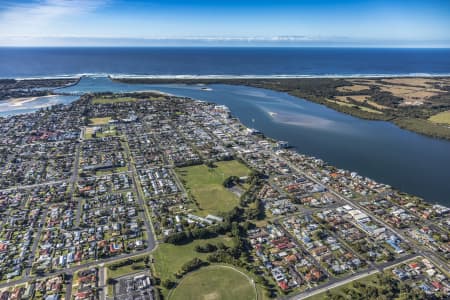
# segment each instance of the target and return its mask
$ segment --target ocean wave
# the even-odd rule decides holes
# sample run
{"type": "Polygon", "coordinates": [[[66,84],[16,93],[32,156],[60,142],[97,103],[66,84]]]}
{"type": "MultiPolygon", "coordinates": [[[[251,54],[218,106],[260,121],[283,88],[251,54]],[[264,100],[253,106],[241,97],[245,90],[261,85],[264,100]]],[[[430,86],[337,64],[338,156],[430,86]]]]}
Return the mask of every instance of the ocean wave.
{"type": "Polygon", "coordinates": [[[239,78],[249,79],[256,78],[254,79],[288,78],[341,78],[358,78],[362,77],[366,78],[379,77],[450,77],[450,73],[377,73],[353,73],[351,74],[248,74],[244,75],[224,74],[212,74],[208,75],[198,74],[150,74],[146,75],[132,74],[110,74],[109,77],[116,79],[120,78],[155,79],[241,79],[239,78]]]}
{"type": "Polygon", "coordinates": [[[413,73],[346,73],[309,74],[142,74],[120,73],[73,73],[49,75],[41,75],[22,77],[0,77],[0,79],[4,79],[13,78],[17,80],[46,79],[60,79],[86,77],[109,77],[115,79],[125,78],[136,79],[285,79],[308,78],[370,78],[393,77],[450,77],[450,73],[424,73],[417,72],[413,73]]]}

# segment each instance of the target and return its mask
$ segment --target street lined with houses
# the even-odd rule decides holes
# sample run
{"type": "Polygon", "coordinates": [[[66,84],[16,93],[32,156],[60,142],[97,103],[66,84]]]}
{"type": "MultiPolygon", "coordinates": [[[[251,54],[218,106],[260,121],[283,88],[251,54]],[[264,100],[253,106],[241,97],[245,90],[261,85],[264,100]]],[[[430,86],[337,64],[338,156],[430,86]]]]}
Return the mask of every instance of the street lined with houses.
{"type": "MultiPolygon", "coordinates": [[[[444,299],[450,295],[449,269],[450,243],[448,236],[450,230],[449,209],[440,205],[433,205],[352,172],[335,168],[319,159],[302,155],[289,148],[288,142],[269,139],[256,130],[243,126],[225,106],[152,92],[129,94],[89,94],[67,106],[57,106],[28,115],[0,118],[0,150],[5,150],[0,157],[0,277],[0,299],[157,299],[178,297],[183,286],[211,269],[204,266],[225,265],[252,279],[242,287],[250,298],[278,297],[284,299],[303,299],[368,278],[388,278],[394,286],[407,285],[412,293],[444,299]]],[[[238,280],[238,275],[230,272],[228,276],[238,280]]],[[[200,288],[195,296],[203,295],[200,288]]]]}

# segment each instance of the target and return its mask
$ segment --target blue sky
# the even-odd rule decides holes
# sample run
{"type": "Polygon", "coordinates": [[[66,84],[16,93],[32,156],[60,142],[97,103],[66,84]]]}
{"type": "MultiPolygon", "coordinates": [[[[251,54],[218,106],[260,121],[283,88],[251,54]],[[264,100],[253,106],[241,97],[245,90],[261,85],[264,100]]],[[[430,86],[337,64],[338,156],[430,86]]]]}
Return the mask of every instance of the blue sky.
{"type": "Polygon", "coordinates": [[[118,45],[122,46],[169,45],[259,45],[318,46],[395,46],[446,47],[450,46],[450,0],[343,0],[339,1],[321,0],[280,0],[276,1],[260,0],[212,0],[208,1],[192,0],[135,1],[113,0],[34,0],[22,1],[0,0],[0,45],[34,46],[65,45],[118,45]]]}

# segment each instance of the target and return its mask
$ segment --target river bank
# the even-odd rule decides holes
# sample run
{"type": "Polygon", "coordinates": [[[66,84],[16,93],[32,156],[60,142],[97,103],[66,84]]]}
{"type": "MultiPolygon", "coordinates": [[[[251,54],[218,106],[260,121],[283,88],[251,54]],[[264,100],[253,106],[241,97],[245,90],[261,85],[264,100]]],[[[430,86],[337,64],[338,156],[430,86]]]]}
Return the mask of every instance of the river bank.
{"type": "Polygon", "coordinates": [[[131,84],[223,84],[242,85],[279,91],[326,106],[335,110],[363,119],[388,121],[404,129],[435,138],[450,140],[450,124],[442,124],[433,122],[428,119],[435,115],[450,110],[450,79],[446,77],[412,77],[342,78],[228,78],[158,78],[116,77],[111,79],[119,82],[131,84]]]}
{"type": "Polygon", "coordinates": [[[229,107],[233,115],[237,116],[247,127],[257,129],[269,137],[279,140],[288,141],[290,145],[302,153],[320,158],[329,163],[343,169],[356,171],[360,174],[388,184],[400,190],[423,197],[426,201],[448,205],[448,195],[450,195],[450,186],[446,183],[450,177],[450,170],[444,166],[450,165],[450,143],[444,140],[434,139],[403,130],[391,122],[366,120],[341,113],[322,105],[293,96],[283,92],[240,85],[156,84],[129,84],[113,81],[106,77],[83,77],[77,85],[57,90],[58,93],[73,96],[59,96],[70,101],[69,97],[76,99],[80,95],[87,93],[101,93],[105,92],[124,93],[140,91],[157,90],[169,94],[212,102],[229,107]]]}
{"type": "Polygon", "coordinates": [[[85,93],[125,93],[149,90],[158,90],[172,95],[183,96],[227,106],[230,110],[245,126],[255,129],[276,140],[288,141],[291,146],[301,153],[319,158],[339,168],[356,171],[360,174],[388,184],[400,190],[423,197],[426,201],[448,205],[448,195],[450,195],[450,186],[446,183],[450,177],[450,170],[444,166],[450,165],[450,141],[435,139],[404,130],[390,122],[365,120],[341,113],[322,105],[296,97],[284,92],[241,85],[231,85],[213,84],[207,85],[189,84],[130,84],[113,81],[106,77],[84,77],[78,85],[58,91],[66,94],[81,95],[85,93]],[[208,91],[203,90],[207,86],[208,91]]]}
{"type": "Polygon", "coordinates": [[[50,95],[54,95],[53,90],[59,88],[72,86],[78,84],[81,78],[82,77],[73,77],[69,78],[51,78],[19,79],[0,79],[0,101],[15,99],[28,98],[49,96],[50,95]]]}

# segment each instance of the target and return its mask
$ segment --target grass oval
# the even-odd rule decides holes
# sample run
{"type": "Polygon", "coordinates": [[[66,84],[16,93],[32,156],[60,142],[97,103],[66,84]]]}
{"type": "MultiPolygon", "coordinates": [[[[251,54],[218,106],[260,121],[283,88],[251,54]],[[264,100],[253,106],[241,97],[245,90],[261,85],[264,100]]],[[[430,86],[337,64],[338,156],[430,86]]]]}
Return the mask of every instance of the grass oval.
{"type": "Polygon", "coordinates": [[[184,278],[170,295],[168,299],[173,300],[230,300],[234,300],[238,299],[243,300],[252,300],[257,298],[255,288],[250,278],[232,267],[222,266],[211,266],[199,270],[189,274],[184,278]]]}

